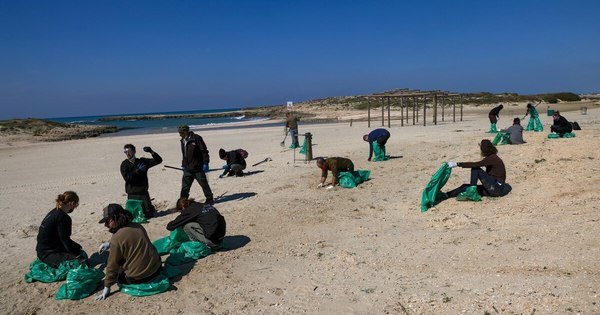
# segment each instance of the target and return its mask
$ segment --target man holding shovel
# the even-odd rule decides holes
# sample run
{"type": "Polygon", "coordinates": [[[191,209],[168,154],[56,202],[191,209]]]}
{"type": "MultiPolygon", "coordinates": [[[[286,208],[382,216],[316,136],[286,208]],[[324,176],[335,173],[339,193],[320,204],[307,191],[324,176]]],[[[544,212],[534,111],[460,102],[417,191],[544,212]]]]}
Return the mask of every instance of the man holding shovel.
{"type": "MultiPolygon", "coordinates": [[[[286,131],[286,138],[288,133],[289,133],[292,140],[292,144],[289,148],[295,148],[299,147],[298,136],[298,123],[299,119],[292,114],[290,111],[286,112],[286,125],[285,123],[286,131]]],[[[281,144],[283,147],[285,142],[285,137],[283,142],[281,144]]]]}

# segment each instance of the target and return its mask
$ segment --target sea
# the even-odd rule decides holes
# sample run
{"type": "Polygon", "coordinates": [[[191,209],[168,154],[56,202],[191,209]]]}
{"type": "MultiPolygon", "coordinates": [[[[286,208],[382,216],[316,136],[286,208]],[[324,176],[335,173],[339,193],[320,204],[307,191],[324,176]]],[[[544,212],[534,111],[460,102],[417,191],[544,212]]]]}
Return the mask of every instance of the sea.
{"type": "Polygon", "coordinates": [[[94,116],[63,117],[55,118],[47,118],[47,120],[63,123],[79,124],[86,125],[99,125],[114,126],[118,128],[117,133],[105,134],[110,136],[119,135],[128,135],[177,132],[177,127],[181,125],[188,125],[193,130],[202,127],[202,129],[245,128],[252,127],[242,123],[265,121],[259,126],[282,124],[279,122],[269,122],[270,118],[264,117],[247,117],[243,115],[228,117],[196,118],[186,118],[144,119],[136,119],[135,116],[154,115],[183,115],[196,114],[219,113],[237,111],[241,109],[214,109],[210,110],[180,111],[121,114],[94,116]],[[132,118],[127,120],[119,120],[103,121],[100,119],[114,116],[132,116],[132,118]]]}

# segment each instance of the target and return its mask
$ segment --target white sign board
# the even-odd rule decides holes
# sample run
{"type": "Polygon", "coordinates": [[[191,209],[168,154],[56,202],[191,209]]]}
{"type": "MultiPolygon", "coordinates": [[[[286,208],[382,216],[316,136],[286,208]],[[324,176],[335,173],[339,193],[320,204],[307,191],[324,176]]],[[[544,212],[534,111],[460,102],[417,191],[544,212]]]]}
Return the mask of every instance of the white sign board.
{"type": "Polygon", "coordinates": [[[287,109],[288,111],[292,111],[293,109],[293,102],[291,101],[287,101],[287,109]]]}

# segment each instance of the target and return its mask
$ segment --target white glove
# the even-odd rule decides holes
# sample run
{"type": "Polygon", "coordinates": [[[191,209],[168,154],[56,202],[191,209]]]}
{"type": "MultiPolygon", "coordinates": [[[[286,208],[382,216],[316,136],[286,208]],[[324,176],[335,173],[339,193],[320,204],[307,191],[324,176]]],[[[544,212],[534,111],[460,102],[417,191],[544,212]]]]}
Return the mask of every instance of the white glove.
{"type": "Polygon", "coordinates": [[[450,162],[447,162],[448,167],[453,168],[458,166],[457,162],[452,161],[448,161],[450,162]]]}
{"type": "Polygon", "coordinates": [[[103,243],[99,246],[98,253],[101,254],[106,251],[109,250],[110,243],[104,242],[106,243],[103,243]]]}
{"type": "Polygon", "coordinates": [[[97,300],[95,301],[102,301],[106,299],[110,293],[110,288],[108,287],[104,287],[102,294],[98,295],[95,299],[97,300]]]}
{"type": "Polygon", "coordinates": [[[324,187],[324,184],[323,183],[319,183],[317,187],[318,188],[324,187]]]}

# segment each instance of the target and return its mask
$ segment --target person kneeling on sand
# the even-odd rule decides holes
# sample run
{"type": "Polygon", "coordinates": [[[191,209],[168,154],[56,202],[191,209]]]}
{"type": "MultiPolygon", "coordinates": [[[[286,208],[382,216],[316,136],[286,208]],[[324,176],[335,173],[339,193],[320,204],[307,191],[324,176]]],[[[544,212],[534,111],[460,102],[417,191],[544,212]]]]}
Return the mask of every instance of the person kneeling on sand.
{"type": "Polygon", "coordinates": [[[87,259],[81,255],[82,246],[71,239],[72,225],[72,221],[69,215],[79,204],[79,197],[74,191],[67,191],[62,194],[58,195],[56,201],[56,208],[50,211],[43,220],[39,228],[36,248],[37,256],[41,261],[56,269],[62,262],[76,259],[83,263],[87,263],[87,259]]]}
{"type": "Polygon", "coordinates": [[[573,128],[571,123],[565,118],[561,115],[559,111],[556,111],[553,115],[553,123],[551,126],[551,131],[557,133],[562,137],[565,133],[569,133],[573,131],[573,128]]]}
{"type": "Polygon", "coordinates": [[[201,242],[214,249],[221,244],[226,233],[226,221],[216,208],[209,204],[204,204],[196,202],[192,199],[184,198],[180,198],[177,202],[176,208],[180,213],[175,219],[167,224],[167,230],[172,231],[182,226],[184,231],[191,240],[201,242]]]}
{"type": "Polygon", "coordinates": [[[520,120],[517,116],[517,118],[514,118],[512,126],[505,129],[502,129],[501,132],[510,134],[509,135],[508,141],[508,144],[524,144],[525,142],[523,139],[523,132],[524,128],[520,125],[520,120]]]}
{"type": "Polygon", "coordinates": [[[469,186],[477,186],[478,193],[482,196],[499,197],[507,195],[512,189],[510,185],[506,183],[506,173],[505,166],[502,160],[497,154],[497,150],[490,140],[485,139],[480,142],[481,155],[485,158],[478,162],[447,162],[447,165],[452,168],[454,167],[471,168],[471,176],[469,184],[464,184],[459,187],[447,192],[448,197],[452,198],[457,196],[461,193],[466,191],[469,186]],[[484,172],[480,167],[485,166],[486,170],[484,172]],[[479,180],[483,185],[477,185],[479,180]]]}
{"type": "Polygon", "coordinates": [[[246,162],[244,158],[238,150],[225,151],[222,147],[219,151],[219,155],[220,159],[225,160],[226,164],[224,167],[224,172],[218,178],[222,178],[227,175],[228,176],[232,176],[234,175],[238,177],[244,176],[243,170],[246,168],[246,162]]]}
{"type": "Polygon", "coordinates": [[[99,222],[104,224],[109,230],[113,234],[109,243],[100,244],[99,253],[109,250],[109,254],[105,271],[104,288],[101,294],[95,300],[103,300],[107,298],[110,293],[111,286],[116,283],[127,284],[137,284],[146,283],[150,281],[161,273],[161,259],[156,249],[152,244],[145,229],[140,224],[132,222],[134,216],[117,204],[110,204],[103,209],[103,217],[99,222]]]}
{"type": "Polygon", "coordinates": [[[144,147],[143,150],[151,154],[152,158],[138,158],[135,156],[136,152],[136,147],[132,144],[126,144],[124,147],[124,152],[126,156],[126,159],[122,161],[120,168],[121,174],[125,181],[125,190],[128,195],[128,199],[141,200],[144,214],[147,219],[154,217],[156,211],[153,205],[148,191],[149,187],[148,174],[148,169],[162,163],[162,159],[159,154],[155,152],[148,146],[144,147]]]}
{"type": "Polygon", "coordinates": [[[354,166],[353,162],[349,159],[340,157],[333,157],[325,159],[326,158],[319,157],[317,160],[317,166],[322,170],[322,174],[320,182],[317,187],[320,188],[325,186],[325,182],[329,170],[332,174],[332,185],[327,188],[332,187],[338,185],[338,177],[339,173],[344,172],[354,172],[354,166]]]}

